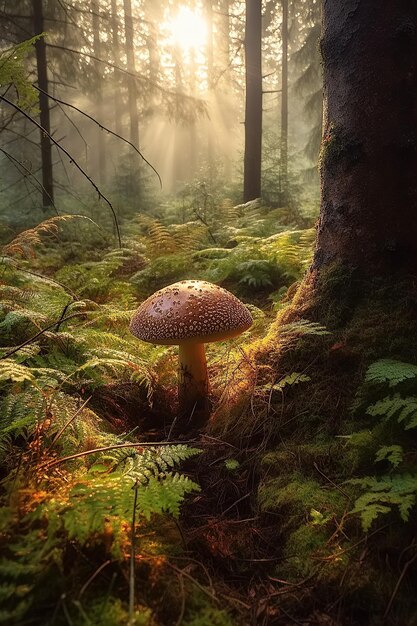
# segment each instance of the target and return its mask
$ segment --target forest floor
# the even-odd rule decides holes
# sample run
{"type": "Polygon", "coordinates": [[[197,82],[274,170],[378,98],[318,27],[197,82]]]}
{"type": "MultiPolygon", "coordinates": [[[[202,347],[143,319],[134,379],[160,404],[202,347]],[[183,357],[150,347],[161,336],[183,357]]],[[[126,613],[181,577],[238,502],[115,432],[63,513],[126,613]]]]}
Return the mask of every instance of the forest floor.
{"type": "Polygon", "coordinates": [[[303,276],[311,258],[314,229],[293,226],[287,212],[256,205],[242,209],[229,208],[210,232],[199,222],[171,223],[149,217],[124,222],[123,248],[117,249],[85,219],[80,243],[78,218],[54,218],[15,237],[3,246],[0,281],[0,450],[2,498],[0,513],[0,624],[191,626],[389,624],[396,626],[416,625],[414,504],[417,484],[414,430],[417,425],[417,373],[413,317],[415,294],[396,285],[389,291],[381,285],[361,286],[354,276],[336,270],[326,278],[328,308],[319,311],[303,276]],[[209,280],[228,288],[245,302],[255,318],[252,329],[233,341],[208,345],[207,354],[213,393],[213,415],[201,432],[177,434],[171,429],[176,413],[176,348],[144,344],[129,334],[128,323],[138,303],[162,286],[187,278],[209,280]]]}

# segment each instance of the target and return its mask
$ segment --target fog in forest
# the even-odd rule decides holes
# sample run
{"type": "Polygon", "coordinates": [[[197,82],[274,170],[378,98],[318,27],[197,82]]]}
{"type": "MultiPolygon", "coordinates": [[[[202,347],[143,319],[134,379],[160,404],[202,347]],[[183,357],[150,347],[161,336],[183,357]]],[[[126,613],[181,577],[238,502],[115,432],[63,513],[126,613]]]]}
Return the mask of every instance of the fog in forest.
{"type": "MultiPolygon", "coordinates": [[[[13,227],[33,223],[51,212],[51,203],[42,197],[42,185],[52,197],[58,212],[91,213],[91,201],[98,195],[78,166],[111,201],[120,219],[137,212],[154,212],[163,218],[165,203],[191,207],[209,201],[213,204],[226,200],[235,206],[248,198],[243,195],[244,175],[244,153],[252,150],[245,135],[245,100],[248,80],[258,79],[253,74],[260,70],[262,111],[262,124],[258,139],[262,142],[261,181],[258,194],[269,207],[290,207],[295,222],[314,219],[318,209],[318,184],[317,165],[322,116],[321,75],[318,47],[320,8],[316,0],[264,2],[258,33],[255,22],[245,24],[245,2],[231,0],[180,2],[165,0],[95,0],[63,2],[20,2],[18,14],[6,5],[1,12],[3,54],[12,49],[24,62],[23,75],[49,94],[38,105],[38,92],[18,94],[9,91],[9,96],[22,105],[27,95],[29,117],[24,117],[3,102],[1,109],[2,170],[0,196],[2,222],[13,227]],[[245,65],[245,37],[255,41],[263,56],[260,67],[253,69],[245,65]],[[44,137],[44,153],[40,149],[39,128],[32,124],[30,117],[40,118],[47,119],[53,142],[44,137]],[[40,40],[27,43],[41,25],[44,35],[40,40]],[[123,139],[132,143],[142,153],[143,159],[123,139]],[[49,148],[51,164],[42,163],[49,148]],[[158,172],[161,182],[146,161],[158,172]],[[70,156],[57,147],[56,141],[70,156]]],[[[92,212],[106,222],[112,219],[104,205],[92,212]]]]}

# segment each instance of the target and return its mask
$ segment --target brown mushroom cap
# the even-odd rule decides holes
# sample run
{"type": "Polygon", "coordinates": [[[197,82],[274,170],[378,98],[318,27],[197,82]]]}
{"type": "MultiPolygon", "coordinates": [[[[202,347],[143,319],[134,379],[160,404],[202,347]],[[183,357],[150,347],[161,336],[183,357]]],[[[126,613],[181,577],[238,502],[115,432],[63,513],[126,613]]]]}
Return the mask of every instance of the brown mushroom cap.
{"type": "Polygon", "coordinates": [[[130,329],[135,336],[144,341],[162,345],[178,345],[183,343],[194,342],[207,343],[230,338],[240,334],[251,326],[253,321],[250,313],[240,300],[223,288],[205,281],[191,280],[184,280],[165,287],[154,294],[141,304],[131,320],[130,329]]]}

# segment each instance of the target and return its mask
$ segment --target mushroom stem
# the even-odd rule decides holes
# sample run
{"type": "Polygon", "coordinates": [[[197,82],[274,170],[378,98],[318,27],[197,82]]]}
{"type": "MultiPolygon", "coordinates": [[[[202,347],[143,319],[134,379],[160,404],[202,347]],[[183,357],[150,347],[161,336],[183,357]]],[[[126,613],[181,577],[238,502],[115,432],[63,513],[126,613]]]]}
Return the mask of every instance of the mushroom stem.
{"type": "Polygon", "coordinates": [[[192,417],[193,424],[209,417],[209,411],[210,407],[208,397],[209,387],[204,343],[187,342],[179,345],[179,363],[178,382],[179,394],[180,414],[186,418],[192,417]]]}

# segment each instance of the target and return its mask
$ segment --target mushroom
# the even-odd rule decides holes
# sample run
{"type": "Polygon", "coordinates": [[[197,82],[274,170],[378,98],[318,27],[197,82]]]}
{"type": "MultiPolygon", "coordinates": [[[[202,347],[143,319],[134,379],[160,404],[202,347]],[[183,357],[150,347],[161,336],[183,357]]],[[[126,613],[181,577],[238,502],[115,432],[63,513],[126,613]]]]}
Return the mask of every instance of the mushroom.
{"type": "Polygon", "coordinates": [[[180,415],[190,419],[194,416],[193,423],[207,417],[209,412],[209,403],[208,398],[209,388],[204,343],[220,341],[237,336],[250,327],[253,321],[250,313],[241,301],[228,291],[212,283],[196,280],[183,280],[159,290],[140,305],[130,322],[130,331],[138,338],[147,342],[162,345],[179,345],[179,366],[178,385],[180,409],[180,415]]]}

